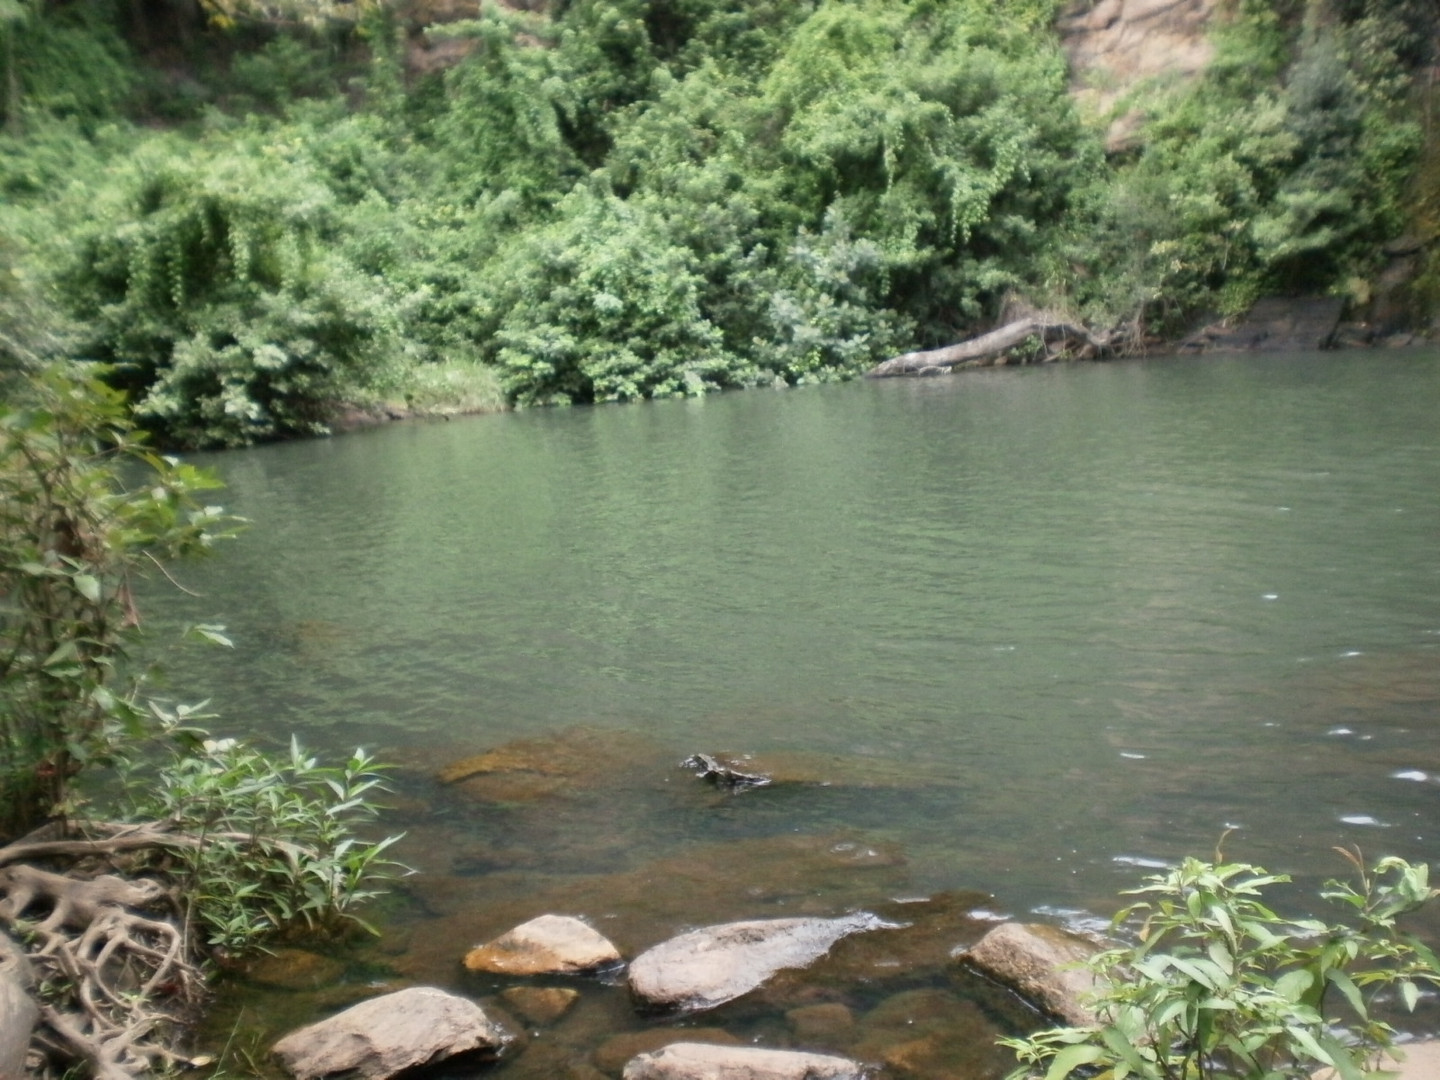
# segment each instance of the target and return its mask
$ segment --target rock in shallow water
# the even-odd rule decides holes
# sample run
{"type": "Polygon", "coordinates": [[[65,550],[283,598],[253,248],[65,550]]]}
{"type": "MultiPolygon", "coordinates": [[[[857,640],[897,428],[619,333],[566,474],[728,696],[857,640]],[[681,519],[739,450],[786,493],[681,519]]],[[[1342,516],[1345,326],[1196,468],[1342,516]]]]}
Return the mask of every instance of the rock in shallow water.
{"type": "Polygon", "coordinates": [[[960,955],[961,960],[993,978],[1011,987],[1037,1007],[1072,1025],[1095,1023],[1094,1014],[1083,1001],[1095,988],[1095,978],[1089,970],[1074,965],[1087,959],[1098,950],[1093,942],[1059,928],[1043,924],[1004,923],[990,931],[974,946],[960,955]]]}
{"type": "Polygon", "coordinates": [[[861,1080],[865,1071],[860,1064],[842,1057],[749,1047],[726,1047],[684,1042],[672,1044],[652,1053],[643,1054],[628,1062],[623,1073],[623,1080],[861,1080]]]}
{"type": "Polygon", "coordinates": [[[712,1008],[749,992],[782,969],[804,967],[825,954],[835,942],[848,935],[889,926],[874,915],[862,913],[837,919],[803,918],[745,921],[712,926],[682,934],[645,951],[632,962],[629,974],[631,991],[644,1002],[655,1007],[694,1010],[712,1008]]]}
{"type": "Polygon", "coordinates": [[[464,1054],[500,1050],[513,1038],[470,1000],[430,987],[413,987],[366,1001],[332,1017],[290,1033],[275,1044],[273,1052],[292,1075],[304,1080],[343,1074],[365,1080],[383,1080],[412,1068],[435,1063],[464,1054]]]}
{"type": "Polygon", "coordinates": [[[580,920],[569,916],[543,915],[518,926],[490,942],[472,950],[464,957],[464,966],[469,970],[514,975],[564,974],[589,971],[619,962],[622,958],[614,945],[596,930],[580,920]]]}

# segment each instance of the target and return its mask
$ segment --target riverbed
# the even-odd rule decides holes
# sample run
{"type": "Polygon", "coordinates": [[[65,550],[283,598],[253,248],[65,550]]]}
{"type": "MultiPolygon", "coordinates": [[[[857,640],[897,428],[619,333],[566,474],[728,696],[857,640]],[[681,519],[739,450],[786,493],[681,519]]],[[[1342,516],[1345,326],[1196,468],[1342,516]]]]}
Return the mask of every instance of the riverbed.
{"type": "MultiPolygon", "coordinates": [[[[1429,861],[1440,855],[1440,353],[1431,350],[1193,358],[1025,368],[611,407],[541,410],[392,427],[208,457],[229,485],[223,501],[254,524],[210,564],[183,567],[181,579],[204,599],[158,594],[159,623],[225,622],[236,648],[172,659],[172,693],[211,700],[223,729],[338,753],[360,744],[399,764],[389,828],[408,831],[399,856],[418,870],[383,911],[388,943],[348,967],[347,985],[417,980],[465,988],[457,962],[465,948],[545,909],[588,917],[630,951],[714,919],[842,911],[926,897],[947,910],[1095,925],[1116,909],[1116,893],[1186,854],[1225,854],[1296,875],[1295,905],[1343,866],[1335,845],[1429,861]],[[782,762],[794,782],[733,794],[711,788],[676,765],[689,754],[724,751],[782,762]],[[506,777],[444,785],[434,775],[446,763],[515,743],[538,764],[506,777]]],[[[583,1039],[645,1026],[615,987],[593,986],[577,1059],[597,1068],[583,1039]]],[[[781,1001],[735,1021],[747,1038],[794,1038],[781,1001]]],[[[231,1004],[297,1014],[325,1006],[236,991],[231,1004]]],[[[888,990],[975,996],[940,971],[888,990]]],[[[980,1010],[997,1030],[1022,1022],[991,1001],[980,1010]]],[[[996,1075],[978,1057],[965,1075],[996,1075]]]]}

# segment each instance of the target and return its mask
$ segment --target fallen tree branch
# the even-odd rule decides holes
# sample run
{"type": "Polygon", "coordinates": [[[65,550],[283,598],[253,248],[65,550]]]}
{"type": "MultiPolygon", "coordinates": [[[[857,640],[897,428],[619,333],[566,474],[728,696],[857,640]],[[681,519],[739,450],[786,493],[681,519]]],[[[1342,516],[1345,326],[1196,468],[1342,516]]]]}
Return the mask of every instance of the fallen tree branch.
{"type": "Polygon", "coordinates": [[[917,374],[928,369],[946,369],[962,363],[998,356],[1035,337],[1045,341],[1067,338],[1082,340],[1096,354],[1108,349],[1110,342],[1110,335],[1096,335],[1087,328],[1053,316],[1041,314],[1020,319],[982,335],[956,344],[937,349],[912,352],[888,359],[867,372],[867,377],[885,377],[917,374]]]}

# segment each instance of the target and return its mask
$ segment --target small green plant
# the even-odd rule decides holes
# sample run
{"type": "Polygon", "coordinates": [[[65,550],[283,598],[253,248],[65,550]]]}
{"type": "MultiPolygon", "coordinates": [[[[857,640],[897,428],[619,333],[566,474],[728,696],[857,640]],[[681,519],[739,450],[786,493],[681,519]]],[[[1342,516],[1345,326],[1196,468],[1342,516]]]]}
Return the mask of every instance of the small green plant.
{"type": "Polygon", "coordinates": [[[1357,871],[1358,884],[1328,881],[1321,896],[1351,908],[1349,922],[1282,918],[1260,900],[1264,888],[1290,880],[1252,865],[1191,859],[1130,893],[1149,897],[1119,912],[1114,926],[1140,919],[1137,942],[1100,953],[1089,962],[1099,981],[1094,1025],[1051,1029],[1025,1039],[1003,1039],[1022,1063],[1009,1080],[1060,1080],[1077,1075],[1100,1075],[1109,1080],[1209,1080],[1215,1076],[1259,1080],[1306,1080],[1328,1065],[1341,1080],[1380,1076],[1380,1060],[1393,1046],[1395,1030],[1372,1011],[1378,998],[1394,995],[1412,1010],[1423,984],[1440,985],[1440,965],[1429,948],[1396,925],[1400,917],[1435,897],[1426,866],[1387,857],[1368,870],[1355,852],[1341,851],[1357,871]]]}
{"type": "Polygon", "coordinates": [[[234,955],[261,948],[270,940],[297,932],[335,938],[350,925],[371,929],[353,910],[376,893],[376,887],[399,867],[383,855],[399,835],[368,844],[354,831],[377,816],[376,796],[384,789],[380,764],[359,748],[340,766],[323,765],[292,740],[287,754],[270,754],[233,738],[215,739],[188,725],[196,716],[191,709],[168,710],[152,705],[176,741],[172,757],[155,769],[130,768],[125,786],[133,803],[128,815],[138,820],[157,820],[199,842],[193,847],[178,849],[180,891],[187,905],[186,924],[197,945],[216,955],[234,955]]]}

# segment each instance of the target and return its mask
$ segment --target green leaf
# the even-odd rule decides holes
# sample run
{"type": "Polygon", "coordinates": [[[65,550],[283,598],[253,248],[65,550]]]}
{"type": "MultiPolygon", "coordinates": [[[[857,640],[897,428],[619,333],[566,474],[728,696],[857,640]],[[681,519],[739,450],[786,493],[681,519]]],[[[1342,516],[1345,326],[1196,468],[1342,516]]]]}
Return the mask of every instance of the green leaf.
{"type": "Polygon", "coordinates": [[[1089,1044],[1078,1044],[1067,1047],[1056,1054],[1052,1060],[1045,1076],[1045,1080],[1065,1080],[1077,1068],[1094,1063],[1104,1057],[1104,1051],[1099,1047],[1089,1044]]]}
{"type": "Polygon", "coordinates": [[[1274,991],[1290,1003],[1298,1003],[1314,983],[1314,974],[1307,969],[1298,969],[1287,973],[1275,981],[1274,991]]]}
{"type": "Polygon", "coordinates": [[[1326,974],[1326,978],[1329,983],[1339,989],[1361,1020],[1367,1019],[1368,1012],[1362,996],[1355,984],[1345,972],[1337,968],[1329,970],[1326,974]]]}
{"type": "Polygon", "coordinates": [[[1419,990],[1415,983],[1408,979],[1402,979],[1399,984],[1399,988],[1402,999],[1408,1011],[1414,1012],[1419,1000],[1419,990]]]}
{"type": "Polygon", "coordinates": [[[99,580],[92,575],[83,573],[74,575],[72,580],[77,591],[88,600],[93,603],[99,603],[101,596],[101,586],[99,580]]]}

